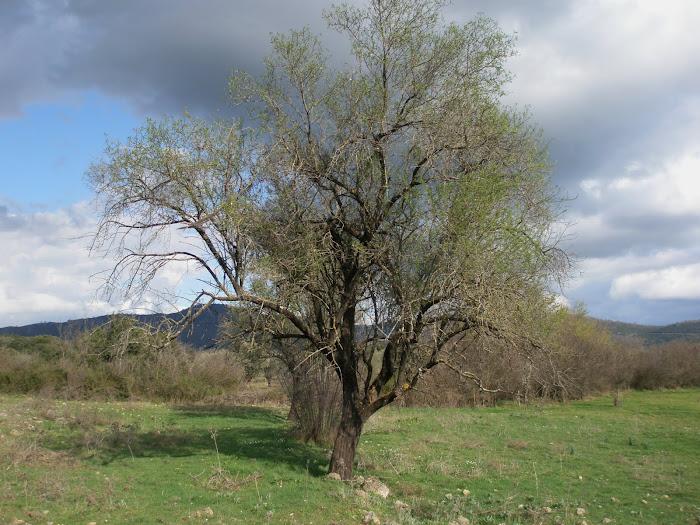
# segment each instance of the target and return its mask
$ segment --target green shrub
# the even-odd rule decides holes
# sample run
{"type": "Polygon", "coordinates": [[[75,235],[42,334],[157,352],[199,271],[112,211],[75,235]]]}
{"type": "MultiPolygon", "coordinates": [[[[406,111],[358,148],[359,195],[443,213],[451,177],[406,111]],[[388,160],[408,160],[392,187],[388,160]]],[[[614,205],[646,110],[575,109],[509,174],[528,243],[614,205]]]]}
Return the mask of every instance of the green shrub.
{"type": "Polygon", "coordinates": [[[36,393],[68,399],[91,399],[114,400],[132,399],[170,401],[196,401],[234,391],[241,382],[241,368],[228,352],[197,352],[167,340],[164,334],[155,332],[128,319],[119,317],[108,326],[81,335],[70,341],[47,336],[30,337],[4,336],[0,337],[0,393],[36,393]]]}
{"type": "Polygon", "coordinates": [[[47,360],[36,354],[21,353],[9,348],[0,348],[0,362],[4,363],[0,371],[0,392],[7,393],[34,393],[47,390],[55,390],[61,388],[66,381],[61,372],[47,360]]]}

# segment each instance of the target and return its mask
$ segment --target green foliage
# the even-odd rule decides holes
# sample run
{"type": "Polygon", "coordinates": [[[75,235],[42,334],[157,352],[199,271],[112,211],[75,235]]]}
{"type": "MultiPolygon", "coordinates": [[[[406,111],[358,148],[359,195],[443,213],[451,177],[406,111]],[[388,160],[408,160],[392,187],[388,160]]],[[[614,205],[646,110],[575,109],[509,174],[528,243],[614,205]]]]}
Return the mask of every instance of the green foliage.
{"type": "Polygon", "coordinates": [[[4,348],[11,349],[24,354],[33,354],[45,359],[56,359],[60,357],[65,350],[66,345],[61,339],[47,335],[43,335],[27,337],[11,334],[0,336],[0,348],[4,348]]]}

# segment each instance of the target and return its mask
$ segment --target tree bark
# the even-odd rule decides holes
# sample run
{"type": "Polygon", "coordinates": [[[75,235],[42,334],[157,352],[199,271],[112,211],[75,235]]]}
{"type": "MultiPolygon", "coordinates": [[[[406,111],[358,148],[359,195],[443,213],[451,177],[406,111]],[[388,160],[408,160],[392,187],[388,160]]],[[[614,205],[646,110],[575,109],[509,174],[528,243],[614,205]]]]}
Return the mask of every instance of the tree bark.
{"type": "Polygon", "coordinates": [[[355,311],[354,302],[344,313],[342,320],[340,339],[340,346],[337,353],[337,370],[339,371],[342,384],[342,406],[341,419],[337,436],[334,445],[329,469],[329,473],[338,473],[342,480],[351,480],[353,475],[353,466],[357,447],[364,423],[364,419],[359,408],[360,392],[357,374],[357,355],[355,351],[355,311]]]}
{"type": "Polygon", "coordinates": [[[338,434],[335,441],[329,469],[329,473],[335,473],[339,474],[342,480],[351,480],[353,476],[353,466],[359,440],[361,435],[364,422],[352,398],[348,399],[346,390],[344,389],[342,414],[338,434]]]}
{"type": "Polygon", "coordinates": [[[297,367],[290,367],[291,383],[291,388],[289,393],[290,409],[287,418],[288,421],[296,423],[299,421],[299,414],[301,409],[302,399],[302,392],[304,377],[304,373],[301,366],[297,367]]]}

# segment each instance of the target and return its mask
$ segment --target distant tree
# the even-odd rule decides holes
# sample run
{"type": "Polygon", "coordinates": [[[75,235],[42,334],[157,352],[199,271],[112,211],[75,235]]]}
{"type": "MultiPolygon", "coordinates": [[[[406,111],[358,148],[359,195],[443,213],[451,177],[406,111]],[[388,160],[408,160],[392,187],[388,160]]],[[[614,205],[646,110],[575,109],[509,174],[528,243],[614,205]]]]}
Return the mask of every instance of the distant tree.
{"type": "Polygon", "coordinates": [[[306,29],[273,37],[274,54],[266,61],[267,70],[259,79],[237,71],[230,78],[230,99],[250,109],[249,128],[240,123],[208,122],[191,117],[148,123],[125,143],[109,143],[103,158],[86,175],[102,207],[92,249],[118,257],[107,288],[123,287],[132,296],[146,291],[159,271],[182,262],[195,263],[203,282],[192,303],[232,302],[285,321],[265,325],[275,339],[293,341],[331,364],[342,385],[342,412],[329,470],[350,479],[357,445],[366,419],[416,386],[423,374],[449,359],[460,338],[471,334],[498,339],[525,353],[537,351],[539,334],[551,301],[550,284],[568,272],[569,261],[561,247],[560,202],[550,180],[551,167],[539,129],[530,123],[528,114],[501,104],[505,85],[511,78],[504,64],[514,53],[514,38],[503,33],[492,20],[480,17],[462,27],[441,22],[442,0],[370,0],[365,9],[343,4],[324,14],[330,27],[349,36],[355,62],[336,72],[319,40],[306,29]],[[187,235],[181,243],[168,242],[176,231],[187,235]]]}

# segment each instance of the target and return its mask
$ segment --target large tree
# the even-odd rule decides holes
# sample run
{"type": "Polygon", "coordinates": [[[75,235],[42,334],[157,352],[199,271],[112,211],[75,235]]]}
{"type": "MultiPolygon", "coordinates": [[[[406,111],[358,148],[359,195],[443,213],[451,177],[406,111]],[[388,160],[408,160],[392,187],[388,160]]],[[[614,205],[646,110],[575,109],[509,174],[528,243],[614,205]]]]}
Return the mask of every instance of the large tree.
{"type": "Polygon", "coordinates": [[[514,53],[514,39],[482,16],[462,27],[441,21],[441,0],[370,0],[364,9],[342,4],[325,13],[329,27],[348,36],[353,59],[338,71],[318,38],[307,29],[273,37],[274,52],[260,78],[234,71],[230,78],[230,99],[249,110],[242,123],[210,122],[189,117],[148,123],[125,143],[110,143],[103,158],[87,174],[102,207],[94,248],[118,256],[109,286],[124,286],[131,295],[144,291],[159,271],[179,261],[191,261],[201,270],[202,288],[191,298],[194,303],[230,302],[260,312],[259,328],[327,359],[343,385],[342,415],[329,470],[349,480],[362,427],[371,415],[417,385],[422,375],[451,358],[463,337],[495,337],[525,353],[539,349],[538,333],[550,301],[550,284],[567,272],[568,259],[560,247],[559,202],[541,133],[525,113],[501,103],[510,76],[504,65],[514,53]],[[174,234],[187,236],[174,247],[174,234]]]}

